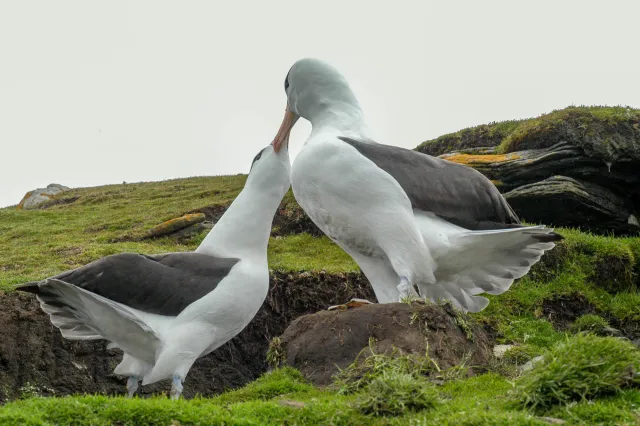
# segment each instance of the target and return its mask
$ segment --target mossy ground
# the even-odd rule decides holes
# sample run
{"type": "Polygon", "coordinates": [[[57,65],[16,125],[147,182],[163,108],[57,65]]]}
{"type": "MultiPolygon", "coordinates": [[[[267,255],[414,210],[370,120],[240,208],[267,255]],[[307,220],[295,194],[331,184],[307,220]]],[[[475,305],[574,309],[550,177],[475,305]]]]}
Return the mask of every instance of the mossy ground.
{"type": "MultiPolygon", "coordinates": [[[[510,395],[519,379],[512,368],[498,368],[471,378],[455,377],[436,387],[437,403],[429,394],[421,403],[424,409],[406,410],[400,415],[371,415],[357,408],[365,390],[344,394],[332,389],[318,389],[306,384],[297,372],[288,369],[278,370],[243,388],[213,398],[174,402],[161,398],[147,400],[85,396],[46,399],[33,397],[7,404],[0,409],[0,424],[366,424],[515,425],[548,424],[542,417],[561,418],[569,424],[640,424],[640,390],[627,387],[612,395],[597,395],[589,399],[545,407],[543,411],[514,404],[510,395]]],[[[0,209],[0,288],[8,289],[12,284],[38,279],[81,265],[106,255],[126,251],[149,253],[193,250],[205,236],[205,231],[181,243],[171,237],[127,242],[123,237],[142,234],[159,223],[211,205],[228,205],[242,188],[246,176],[191,178],[158,182],[107,186],[72,190],[53,200],[47,209],[19,211],[14,207],[0,209]]],[[[597,236],[568,229],[556,229],[567,238],[502,296],[489,296],[491,304],[473,317],[493,330],[497,342],[521,345],[504,361],[516,366],[548,350],[594,322],[594,317],[580,320],[578,326],[570,327],[583,314],[568,312],[563,324],[549,314],[553,301],[563,297],[578,299],[589,308],[587,314],[598,315],[613,327],[640,323],[640,294],[637,289],[640,271],[640,238],[618,238],[597,236]]],[[[271,268],[281,271],[326,271],[330,273],[358,270],[352,260],[327,238],[295,233],[270,240],[269,259],[271,268]]],[[[398,395],[416,384],[400,382],[398,395]]]]}
{"type": "Polygon", "coordinates": [[[535,118],[497,122],[465,129],[424,142],[415,149],[431,155],[439,155],[449,152],[481,147],[497,147],[497,153],[504,154],[515,151],[536,148],[549,147],[562,140],[584,141],[584,148],[599,151],[598,146],[606,151],[609,144],[616,145],[622,137],[638,140],[640,136],[640,110],[628,107],[588,106],[570,106],[535,118]]]}

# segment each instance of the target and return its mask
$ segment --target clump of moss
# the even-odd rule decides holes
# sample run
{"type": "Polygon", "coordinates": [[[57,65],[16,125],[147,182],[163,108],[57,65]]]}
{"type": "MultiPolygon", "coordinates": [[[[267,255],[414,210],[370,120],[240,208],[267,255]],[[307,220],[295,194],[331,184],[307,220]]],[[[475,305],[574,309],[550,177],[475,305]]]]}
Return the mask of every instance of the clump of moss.
{"type": "Polygon", "coordinates": [[[630,342],[611,337],[600,337],[590,334],[579,334],[569,338],[565,341],[557,344],[544,354],[544,359],[520,379],[516,393],[516,399],[522,406],[547,408],[560,404],[619,393],[624,389],[640,384],[640,352],[630,342]]]}
{"type": "Polygon", "coordinates": [[[439,403],[439,396],[437,390],[425,379],[407,373],[385,372],[381,376],[374,379],[354,402],[353,406],[361,413],[366,415],[370,414],[378,416],[385,415],[398,416],[406,413],[432,409],[439,403]]]}
{"type": "Polygon", "coordinates": [[[585,314],[576,319],[576,321],[572,324],[570,328],[572,332],[576,333],[581,332],[590,332],[597,335],[607,335],[606,330],[610,327],[608,321],[598,315],[592,314],[585,314]]]}

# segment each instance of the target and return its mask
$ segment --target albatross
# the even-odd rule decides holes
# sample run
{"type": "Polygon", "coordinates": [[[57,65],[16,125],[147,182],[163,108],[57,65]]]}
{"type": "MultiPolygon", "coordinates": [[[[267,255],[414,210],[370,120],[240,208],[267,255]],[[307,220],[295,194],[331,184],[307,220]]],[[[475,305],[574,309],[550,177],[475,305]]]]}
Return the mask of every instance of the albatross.
{"type": "MultiPolygon", "coordinates": [[[[276,151],[288,146],[290,131],[301,116],[311,123],[313,129],[291,167],[291,185],[295,198],[316,225],[353,258],[370,282],[379,303],[393,303],[411,296],[434,301],[447,300],[462,311],[479,312],[490,303],[481,293],[496,295],[504,292],[563,237],[545,226],[524,226],[506,200],[486,177],[472,168],[401,147],[378,143],[370,137],[362,109],[347,81],[336,68],[316,58],[303,58],[294,63],[285,78],[284,87],[287,97],[285,115],[272,145],[276,151]]],[[[358,307],[370,301],[353,299],[346,306],[358,307]]]]}
{"type": "Polygon", "coordinates": [[[244,188],[194,252],[175,252],[152,255],[124,253],[104,257],[81,267],[39,281],[18,285],[17,289],[35,294],[43,310],[65,338],[71,340],[108,340],[110,348],[120,348],[124,353],[122,361],[114,370],[115,374],[128,376],[127,389],[130,397],[134,394],[141,379],[143,386],[172,377],[171,399],[179,399],[185,378],[195,360],[210,353],[241,332],[253,318],[265,300],[269,285],[267,247],[274,215],[289,186],[290,161],[287,149],[276,151],[269,144],[255,156],[244,188]]]}

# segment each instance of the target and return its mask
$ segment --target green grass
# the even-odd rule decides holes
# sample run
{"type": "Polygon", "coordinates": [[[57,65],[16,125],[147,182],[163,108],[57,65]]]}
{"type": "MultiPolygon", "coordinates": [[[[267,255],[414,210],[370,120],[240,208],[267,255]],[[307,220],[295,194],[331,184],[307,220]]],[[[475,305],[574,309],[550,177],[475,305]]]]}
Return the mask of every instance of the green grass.
{"type": "MultiPolygon", "coordinates": [[[[497,342],[519,345],[505,354],[502,367],[472,378],[463,378],[467,366],[442,372],[432,360],[419,356],[390,359],[378,354],[355,363],[338,377],[334,386],[320,390],[306,383],[296,370],[278,369],[243,388],[212,398],[173,402],[160,397],[147,400],[85,396],[46,399],[35,397],[9,403],[0,409],[0,424],[296,424],[350,424],[519,425],[548,424],[542,417],[558,417],[570,424],[640,424],[640,390],[622,387],[608,396],[598,385],[588,385],[591,401],[574,400],[562,404],[541,403],[537,410],[513,404],[513,394],[535,376],[519,374],[517,368],[538,355],[559,350],[577,330],[594,331],[605,324],[638,324],[640,320],[640,292],[640,238],[619,238],[598,236],[571,229],[556,229],[567,238],[502,296],[488,296],[492,303],[472,318],[493,328],[497,342]],[[560,296],[583,298],[594,312],[561,329],[552,323],[545,313],[546,303],[560,296]],[[410,399],[412,386],[425,387],[425,399],[415,404],[410,399]],[[439,385],[425,384],[423,376],[437,377],[439,385]]],[[[206,206],[227,206],[240,191],[247,176],[204,177],[79,189],[62,194],[63,203],[42,210],[22,211],[11,208],[0,209],[0,288],[52,275],[107,255],[125,251],[148,253],[193,250],[205,236],[205,231],[183,242],[168,237],[152,240],[128,241],[161,222],[206,206]]],[[[300,234],[270,239],[268,259],[272,270],[287,272],[326,270],[329,274],[359,271],[353,260],[327,238],[300,234]]],[[[568,360],[532,369],[531,374],[559,377],[568,360]]],[[[587,355],[605,353],[611,357],[619,353],[617,345],[608,340],[605,348],[590,351],[574,349],[587,355]]],[[[574,363],[571,371],[583,381],[585,363],[574,363]]],[[[501,131],[511,131],[514,124],[504,124],[501,131]]],[[[290,209],[293,203],[290,193],[285,201],[290,209]]]]}
{"type": "Polygon", "coordinates": [[[533,369],[521,379],[517,390],[519,402],[526,406],[547,408],[557,405],[565,405],[573,401],[586,401],[602,396],[617,394],[626,389],[640,386],[640,351],[632,343],[613,337],[600,337],[590,334],[581,333],[557,344],[543,354],[543,360],[535,365],[533,369]]]}
{"type": "Polygon", "coordinates": [[[317,389],[304,383],[299,373],[288,368],[268,373],[245,388],[229,392],[215,398],[172,401],[165,398],[132,399],[97,396],[79,396],[59,398],[30,398],[6,404],[0,411],[0,425],[64,425],[81,424],[104,425],[193,425],[197,424],[274,425],[290,424],[305,425],[513,425],[545,425],[544,417],[562,418],[569,424],[637,424],[640,405],[640,391],[632,389],[623,391],[612,397],[605,397],[592,402],[582,402],[573,405],[534,411],[514,405],[510,395],[514,388],[512,383],[500,375],[489,373],[470,378],[453,381],[437,386],[409,375],[386,384],[386,389],[366,388],[361,392],[350,395],[339,395],[330,390],[317,389]],[[395,407],[381,415],[372,414],[364,403],[369,398],[375,399],[373,406],[383,408],[390,404],[395,407]],[[376,396],[386,395],[385,401],[379,400],[376,396]]]}
{"type": "MultiPolygon", "coordinates": [[[[471,148],[484,147],[497,147],[497,153],[505,153],[527,149],[547,147],[564,140],[569,140],[588,151],[597,152],[609,159],[615,160],[618,156],[617,149],[630,141],[640,139],[640,110],[621,106],[612,107],[604,106],[572,106],[554,111],[535,118],[497,122],[465,129],[420,143],[416,150],[433,155],[438,155],[453,151],[467,151],[471,148]]],[[[622,148],[620,154],[626,149],[622,148]]]]}
{"type": "MultiPolygon", "coordinates": [[[[76,200],[67,204],[61,204],[38,210],[18,210],[14,207],[0,209],[0,289],[31,280],[41,279],[84,264],[104,256],[126,251],[151,254],[172,251],[187,251],[195,249],[205,236],[206,231],[182,243],[168,237],[149,240],[125,241],[143,235],[148,229],[164,221],[204,207],[229,205],[241,190],[246,179],[245,174],[236,176],[202,177],[77,189],[64,193],[55,201],[76,200]]],[[[272,269],[283,271],[316,271],[324,269],[328,272],[356,271],[357,267],[351,258],[326,237],[313,238],[305,234],[271,239],[269,246],[269,261],[272,269]]]]}

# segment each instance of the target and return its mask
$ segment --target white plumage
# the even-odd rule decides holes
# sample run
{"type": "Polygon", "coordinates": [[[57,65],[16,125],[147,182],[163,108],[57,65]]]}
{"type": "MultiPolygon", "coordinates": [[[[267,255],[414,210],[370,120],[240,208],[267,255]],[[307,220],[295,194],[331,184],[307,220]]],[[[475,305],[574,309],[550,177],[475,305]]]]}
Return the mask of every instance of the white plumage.
{"type": "Polygon", "coordinates": [[[141,379],[144,386],[166,378],[173,378],[171,398],[179,398],[185,377],[195,360],[213,351],[243,330],[253,318],[266,298],[269,284],[267,248],[273,217],[289,186],[290,163],[287,149],[277,153],[268,145],[254,159],[245,187],[195,252],[169,253],[151,256],[129,253],[108,256],[81,267],[38,282],[22,284],[16,289],[35,293],[43,309],[64,337],[71,340],[87,340],[104,339],[110,342],[109,347],[123,349],[123,361],[113,370],[116,374],[129,376],[127,387],[131,397],[141,379]]]}
{"type": "Polygon", "coordinates": [[[485,308],[489,301],[478,294],[499,294],[509,289],[514,279],[522,277],[561,236],[544,227],[524,227],[504,198],[487,178],[471,168],[402,148],[377,143],[371,139],[359,104],[345,79],[336,69],[316,59],[301,59],[293,65],[286,78],[287,110],[280,129],[273,143],[276,150],[288,144],[289,132],[300,116],[312,123],[312,132],[292,165],[291,184],[296,199],[317,226],[354,258],[371,283],[379,303],[395,302],[404,297],[420,295],[431,300],[446,299],[462,310],[476,312],[485,308]]]}

